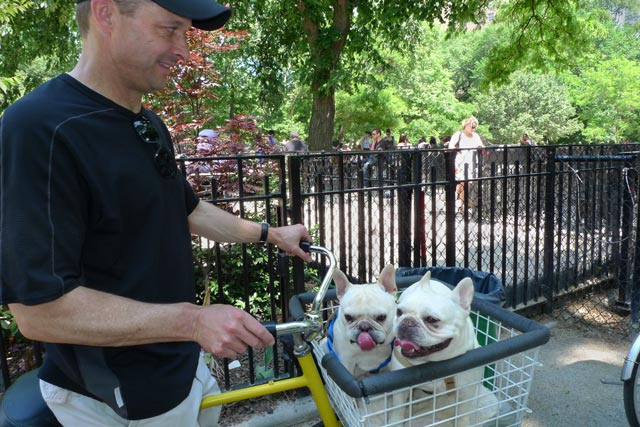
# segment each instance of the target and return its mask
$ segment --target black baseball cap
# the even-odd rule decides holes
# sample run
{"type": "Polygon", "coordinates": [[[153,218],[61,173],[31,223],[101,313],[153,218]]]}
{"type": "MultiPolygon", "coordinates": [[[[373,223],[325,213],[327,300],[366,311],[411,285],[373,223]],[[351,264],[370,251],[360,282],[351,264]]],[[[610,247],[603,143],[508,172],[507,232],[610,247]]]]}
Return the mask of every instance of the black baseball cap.
{"type": "MultiPolygon", "coordinates": [[[[231,15],[230,9],[212,0],[152,0],[153,2],[175,14],[192,20],[192,25],[197,28],[204,30],[214,30],[222,27],[227,21],[231,15]]],[[[77,0],[77,3],[80,3],[87,0],[77,0]]]]}

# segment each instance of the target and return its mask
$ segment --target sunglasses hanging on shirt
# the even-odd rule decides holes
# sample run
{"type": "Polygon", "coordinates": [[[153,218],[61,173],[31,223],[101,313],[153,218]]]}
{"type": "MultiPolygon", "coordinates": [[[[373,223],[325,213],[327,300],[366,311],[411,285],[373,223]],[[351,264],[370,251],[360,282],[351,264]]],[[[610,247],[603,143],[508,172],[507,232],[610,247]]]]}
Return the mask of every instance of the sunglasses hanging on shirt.
{"type": "Polygon", "coordinates": [[[157,145],[157,149],[154,158],[156,167],[160,175],[164,178],[169,178],[174,179],[177,175],[178,169],[173,154],[167,145],[162,139],[160,135],[149,118],[142,114],[140,114],[134,119],[133,124],[136,131],[143,141],[147,143],[153,143],[157,145]]]}

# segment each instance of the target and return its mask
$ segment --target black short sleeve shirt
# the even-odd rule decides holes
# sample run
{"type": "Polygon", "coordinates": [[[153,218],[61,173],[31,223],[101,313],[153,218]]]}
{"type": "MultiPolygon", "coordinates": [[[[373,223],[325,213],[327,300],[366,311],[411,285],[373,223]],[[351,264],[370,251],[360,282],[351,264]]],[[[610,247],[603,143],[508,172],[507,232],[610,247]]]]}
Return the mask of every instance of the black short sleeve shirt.
{"type": "MultiPolygon", "coordinates": [[[[188,217],[199,201],[183,177],[165,178],[159,174],[154,159],[158,144],[144,141],[133,127],[136,114],[112,102],[65,74],[43,85],[8,108],[0,120],[0,303],[40,304],[53,300],[79,286],[83,286],[149,303],[193,302],[195,298],[188,217]]],[[[180,403],[188,394],[197,364],[199,348],[195,342],[109,348],[48,344],[41,379],[106,402],[120,415],[129,419],[147,418],[165,412],[180,403]]],[[[143,108],[143,113],[160,133],[161,142],[172,148],[169,132],[158,117],[143,108]]]]}

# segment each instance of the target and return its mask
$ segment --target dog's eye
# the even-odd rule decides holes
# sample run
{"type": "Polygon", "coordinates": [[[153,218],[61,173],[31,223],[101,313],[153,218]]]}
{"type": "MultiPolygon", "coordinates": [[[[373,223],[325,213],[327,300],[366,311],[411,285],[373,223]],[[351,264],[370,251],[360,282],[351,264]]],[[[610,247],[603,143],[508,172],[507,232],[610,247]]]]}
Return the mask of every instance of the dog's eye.
{"type": "Polygon", "coordinates": [[[397,309],[397,317],[399,317],[403,315],[403,313],[401,309],[397,309]]]}
{"type": "Polygon", "coordinates": [[[379,315],[378,317],[377,315],[376,321],[379,323],[381,323],[385,321],[387,317],[386,315],[379,315]]]}
{"type": "Polygon", "coordinates": [[[424,318],[424,320],[425,322],[431,324],[436,323],[440,320],[431,316],[428,316],[424,318]]]}
{"type": "Polygon", "coordinates": [[[346,314],[345,315],[345,320],[350,323],[354,321],[354,320],[353,316],[346,314]]]}

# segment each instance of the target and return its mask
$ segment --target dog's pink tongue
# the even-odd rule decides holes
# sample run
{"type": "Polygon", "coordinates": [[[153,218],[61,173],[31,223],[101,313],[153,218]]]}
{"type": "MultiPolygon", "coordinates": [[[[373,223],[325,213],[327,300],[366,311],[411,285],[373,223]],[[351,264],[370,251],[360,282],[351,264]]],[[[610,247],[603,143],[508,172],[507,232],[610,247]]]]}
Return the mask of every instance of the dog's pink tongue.
{"type": "Polygon", "coordinates": [[[375,348],[376,344],[372,337],[371,336],[368,332],[361,332],[357,338],[357,342],[361,350],[365,351],[369,351],[375,348]]]}
{"type": "Polygon", "coordinates": [[[396,346],[400,346],[404,351],[419,350],[420,348],[421,347],[414,343],[413,342],[396,339],[394,343],[396,346]]]}

